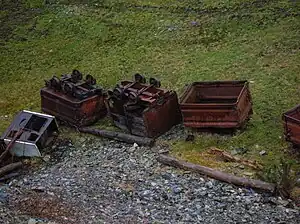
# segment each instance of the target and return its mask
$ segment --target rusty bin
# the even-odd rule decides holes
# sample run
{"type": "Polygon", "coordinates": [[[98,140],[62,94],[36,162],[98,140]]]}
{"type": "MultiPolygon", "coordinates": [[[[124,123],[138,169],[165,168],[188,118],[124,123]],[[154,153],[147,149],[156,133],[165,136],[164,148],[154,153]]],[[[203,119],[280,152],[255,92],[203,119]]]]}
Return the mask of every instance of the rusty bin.
{"type": "Polygon", "coordinates": [[[284,113],[282,118],[284,123],[284,134],[287,141],[291,142],[294,146],[299,147],[300,147],[300,105],[299,105],[294,108],[284,113]]]}
{"type": "Polygon", "coordinates": [[[109,92],[108,105],[111,118],[116,126],[134,135],[150,137],[151,138],[157,137],[167,131],[173,126],[181,122],[181,115],[177,96],[176,92],[167,90],[160,88],[160,82],[154,79],[150,79],[150,84],[146,84],[144,78],[140,77],[133,81],[123,81],[118,85],[113,90],[109,92]]]}
{"type": "Polygon", "coordinates": [[[54,76],[49,80],[46,81],[46,86],[40,90],[41,98],[41,103],[42,111],[46,113],[54,116],[58,119],[67,123],[78,126],[83,126],[90,125],[106,115],[107,110],[104,101],[105,96],[103,90],[95,85],[97,81],[90,75],[86,76],[85,80],[82,80],[82,74],[78,70],[74,70],[71,75],[63,75],[61,79],[54,76]]]}
{"type": "Polygon", "coordinates": [[[252,101],[247,81],[214,81],[210,82],[195,82],[188,86],[180,97],[180,105],[183,117],[184,126],[195,128],[215,128],[219,129],[228,128],[238,128],[243,126],[252,112],[252,101]]]}

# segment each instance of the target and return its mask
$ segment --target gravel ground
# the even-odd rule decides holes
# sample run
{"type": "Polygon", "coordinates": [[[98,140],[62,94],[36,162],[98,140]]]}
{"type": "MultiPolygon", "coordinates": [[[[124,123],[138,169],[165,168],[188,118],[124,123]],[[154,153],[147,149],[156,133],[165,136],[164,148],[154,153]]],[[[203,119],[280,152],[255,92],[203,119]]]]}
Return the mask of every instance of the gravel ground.
{"type": "MultiPolygon", "coordinates": [[[[79,138],[80,147],[75,147],[69,142],[53,147],[54,153],[45,157],[46,162],[39,168],[4,185],[0,185],[0,223],[7,224],[27,223],[31,224],[42,223],[153,223],[278,223],[300,223],[300,212],[291,202],[272,197],[270,195],[257,193],[250,189],[244,189],[203,177],[197,174],[179,170],[159,164],[155,158],[159,152],[165,151],[163,147],[145,148],[87,136],[79,138]]],[[[165,138],[174,137],[171,133],[165,138]]]]}

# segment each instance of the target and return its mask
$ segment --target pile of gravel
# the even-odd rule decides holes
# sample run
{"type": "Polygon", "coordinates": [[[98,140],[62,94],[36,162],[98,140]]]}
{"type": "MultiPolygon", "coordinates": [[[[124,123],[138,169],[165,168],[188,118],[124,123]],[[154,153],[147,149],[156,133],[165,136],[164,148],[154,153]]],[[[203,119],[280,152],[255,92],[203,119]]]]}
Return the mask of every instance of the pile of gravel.
{"type": "Polygon", "coordinates": [[[251,189],[244,189],[204,177],[194,173],[179,170],[159,164],[156,160],[157,153],[163,149],[156,147],[152,149],[135,145],[129,145],[98,138],[88,137],[79,139],[79,147],[74,147],[70,142],[53,148],[56,154],[46,155],[47,161],[39,169],[1,186],[0,192],[4,192],[6,200],[0,200],[0,223],[77,223],[220,223],[300,223],[300,213],[290,202],[255,192],[251,189]],[[31,218],[40,218],[36,222],[31,218]]]}

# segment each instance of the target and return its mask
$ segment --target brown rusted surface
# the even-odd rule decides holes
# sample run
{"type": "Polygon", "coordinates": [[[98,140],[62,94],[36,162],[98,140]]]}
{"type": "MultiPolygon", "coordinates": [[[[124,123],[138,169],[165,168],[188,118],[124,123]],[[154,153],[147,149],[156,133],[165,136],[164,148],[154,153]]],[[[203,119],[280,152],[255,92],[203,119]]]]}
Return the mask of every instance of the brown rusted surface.
{"type": "Polygon", "coordinates": [[[195,82],[188,86],[180,98],[180,105],[185,126],[195,128],[238,128],[243,126],[252,113],[252,101],[247,81],[216,81],[212,82],[195,82]]]}
{"type": "Polygon", "coordinates": [[[102,89],[95,86],[96,80],[88,74],[85,79],[86,80],[82,80],[82,74],[77,72],[74,73],[75,69],[71,75],[65,75],[60,79],[54,76],[54,77],[46,82],[46,86],[41,89],[41,101],[42,111],[49,114],[53,115],[59,119],[73,125],[80,126],[84,126],[92,124],[106,115],[106,109],[104,101],[104,95],[102,89]]]}
{"type": "Polygon", "coordinates": [[[286,140],[294,144],[295,146],[300,147],[300,105],[299,105],[294,108],[288,111],[283,114],[284,129],[284,133],[286,140]]]}
{"type": "Polygon", "coordinates": [[[78,223],[79,213],[78,211],[74,209],[71,205],[65,202],[60,198],[56,195],[54,193],[50,194],[42,192],[25,191],[20,194],[16,194],[11,197],[9,204],[9,208],[19,211],[22,214],[28,215],[33,217],[37,217],[43,219],[47,219],[63,224],[78,223]]]}
{"type": "Polygon", "coordinates": [[[111,116],[116,126],[134,135],[150,137],[151,138],[156,137],[166,132],[173,126],[181,122],[181,115],[176,92],[163,89],[158,87],[161,84],[157,81],[156,83],[152,78],[152,84],[148,84],[131,81],[124,81],[113,90],[110,92],[110,96],[108,99],[108,105],[111,116]]]}

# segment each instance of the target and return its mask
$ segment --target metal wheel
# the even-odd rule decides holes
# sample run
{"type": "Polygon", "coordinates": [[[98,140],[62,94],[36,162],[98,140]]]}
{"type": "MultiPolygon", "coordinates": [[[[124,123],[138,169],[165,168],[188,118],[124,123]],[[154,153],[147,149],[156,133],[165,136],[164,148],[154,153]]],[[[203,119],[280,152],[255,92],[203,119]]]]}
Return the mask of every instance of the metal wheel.
{"type": "Polygon", "coordinates": [[[71,95],[72,97],[74,89],[74,85],[70,83],[63,83],[62,88],[63,92],[68,95],[71,95]]]}
{"type": "Polygon", "coordinates": [[[90,85],[95,85],[96,84],[96,80],[92,75],[88,74],[86,76],[86,82],[90,85]]]}
{"type": "Polygon", "coordinates": [[[132,92],[130,92],[128,96],[129,100],[133,103],[137,103],[139,98],[138,99],[138,95],[136,93],[132,92]]]}
{"type": "Polygon", "coordinates": [[[45,86],[51,88],[51,84],[50,80],[45,80],[45,86]]]}
{"type": "Polygon", "coordinates": [[[110,97],[114,95],[113,91],[112,90],[108,90],[107,93],[109,97],[110,95],[110,97]]]}
{"type": "Polygon", "coordinates": [[[117,98],[115,99],[121,100],[124,93],[123,89],[118,86],[113,90],[113,95],[117,98]]]}
{"type": "Polygon", "coordinates": [[[59,90],[61,89],[61,84],[60,79],[55,76],[54,75],[50,81],[50,87],[54,89],[59,90]]]}
{"type": "Polygon", "coordinates": [[[146,78],[144,76],[137,73],[134,75],[134,78],[135,82],[141,83],[145,84],[143,83],[146,83],[146,78]]]}
{"type": "Polygon", "coordinates": [[[158,80],[154,78],[150,78],[149,83],[155,87],[159,88],[161,86],[161,82],[158,80]]]}
{"type": "Polygon", "coordinates": [[[72,81],[74,82],[76,82],[83,79],[81,78],[83,77],[82,73],[75,69],[74,69],[71,75],[72,81]]]}

